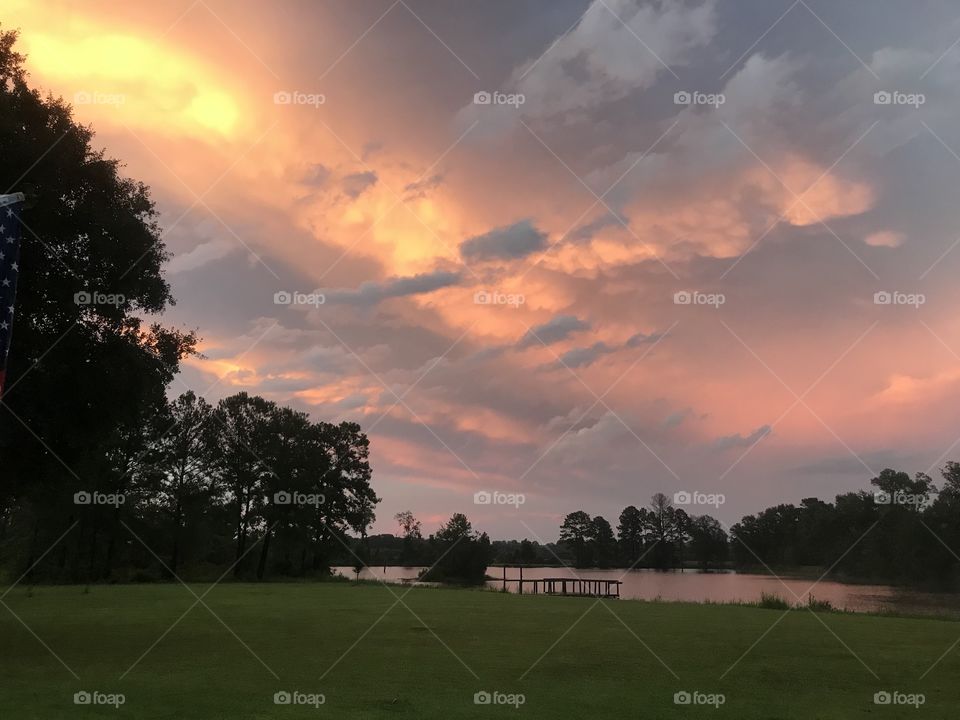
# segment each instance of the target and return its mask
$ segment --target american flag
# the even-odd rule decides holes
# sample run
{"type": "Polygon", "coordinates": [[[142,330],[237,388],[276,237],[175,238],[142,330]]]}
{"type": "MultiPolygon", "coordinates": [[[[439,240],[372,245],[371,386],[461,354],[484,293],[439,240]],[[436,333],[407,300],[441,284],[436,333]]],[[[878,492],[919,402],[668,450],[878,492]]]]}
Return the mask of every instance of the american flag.
{"type": "Polygon", "coordinates": [[[21,226],[19,218],[24,200],[22,192],[10,195],[0,195],[0,396],[3,391],[8,357],[11,342],[18,274],[21,236],[21,226]]]}

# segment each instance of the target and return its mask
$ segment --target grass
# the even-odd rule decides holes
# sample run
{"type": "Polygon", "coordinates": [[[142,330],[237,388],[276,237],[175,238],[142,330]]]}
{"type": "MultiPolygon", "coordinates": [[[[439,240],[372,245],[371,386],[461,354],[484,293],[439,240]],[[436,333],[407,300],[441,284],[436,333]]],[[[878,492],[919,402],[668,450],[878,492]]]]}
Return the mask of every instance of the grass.
{"type": "MultiPolygon", "coordinates": [[[[293,584],[225,584],[214,587],[201,604],[180,585],[64,587],[15,588],[3,600],[12,613],[0,607],[0,718],[34,719],[114,717],[227,719],[333,717],[338,719],[531,717],[541,718],[638,717],[654,719],[704,716],[745,720],[953,717],[960,702],[960,649],[953,650],[924,679],[920,678],[960,636],[960,625],[951,622],[751,607],[521,596],[488,592],[394,587],[341,583],[293,584]],[[73,705],[73,693],[83,690],[125,694],[121,709],[73,705]],[[919,714],[911,707],[873,705],[875,692],[923,693],[927,699],[919,714]],[[326,701],[320,708],[274,705],[273,695],[282,690],[324,694],[326,701]],[[523,693],[526,701],[519,709],[474,705],[475,692],[523,693]],[[727,700],[719,709],[674,705],[676,692],[722,693],[727,700]]],[[[190,586],[201,597],[209,586],[190,586]]]]}

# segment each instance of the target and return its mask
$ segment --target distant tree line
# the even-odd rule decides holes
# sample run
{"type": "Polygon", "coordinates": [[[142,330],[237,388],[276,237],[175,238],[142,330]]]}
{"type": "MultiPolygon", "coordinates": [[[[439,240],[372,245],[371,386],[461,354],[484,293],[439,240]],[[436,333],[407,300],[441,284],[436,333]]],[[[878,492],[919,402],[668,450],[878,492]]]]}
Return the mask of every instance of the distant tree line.
{"type": "Polygon", "coordinates": [[[960,580],[960,463],[949,461],[942,470],[943,485],[939,490],[929,475],[886,469],[870,481],[873,490],[839,494],[833,503],[807,497],[797,506],[785,503],[745,517],[726,532],[720,522],[708,515],[691,516],[659,492],[646,508],[626,507],[620,515],[615,537],[608,520],[579,511],[568,514],[560,528],[560,541],[553,557],[576,567],[633,567],[667,569],[692,565],[705,569],[727,565],[744,570],[771,572],[811,566],[840,579],[872,581],[957,590],[960,580]]]}
{"type": "Polygon", "coordinates": [[[708,515],[690,516],[683,509],[675,507],[667,495],[656,493],[647,507],[628,506],[620,513],[616,536],[608,520],[600,516],[592,517],[584,511],[577,511],[566,516],[560,529],[559,543],[573,565],[578,568],[597,567],[649,568],[668,569],[692,562],[705,569],[718,567],[728,559],[728,537],[719,522],[708,515]]]}
{"type": "Polygon", "coordinates": [[[806,498],[797,506],[786,504],[769,508],[755,515],[748,515],[731,528],[733,557],[740,567],[816,566],[830,571],[834,576],[949,589],[957,588],[960,572],[960,463],[949,461],[941,471],[943,484],[939,491],[930,476],[920,472],[911,478],[907,472],[885,469],[870,481],[874,490],[839,494],[831,504],[815,498],[806,498]]]}

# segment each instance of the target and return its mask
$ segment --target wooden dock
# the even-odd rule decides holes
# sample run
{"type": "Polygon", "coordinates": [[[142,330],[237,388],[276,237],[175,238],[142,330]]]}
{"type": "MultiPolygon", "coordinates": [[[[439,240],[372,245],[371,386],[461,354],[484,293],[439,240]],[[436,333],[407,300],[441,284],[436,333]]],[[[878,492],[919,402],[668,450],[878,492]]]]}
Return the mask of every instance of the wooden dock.
{"type": "Polygon", "coordinates": [[[517,583],[518,594],[551,595],[608,598],[619,599],[621,580],[615,579],[606,579],[567,577],[528,579],[523,579],[523,567],[518,568],[520,573],[519,578],[509,578],[505,575],[507,567],[503,567],[503,575],[502,580],[504,591],[507,587],[507,583],[517,583]],[[525,592],[525,586],[530,587],[525,592]]]}

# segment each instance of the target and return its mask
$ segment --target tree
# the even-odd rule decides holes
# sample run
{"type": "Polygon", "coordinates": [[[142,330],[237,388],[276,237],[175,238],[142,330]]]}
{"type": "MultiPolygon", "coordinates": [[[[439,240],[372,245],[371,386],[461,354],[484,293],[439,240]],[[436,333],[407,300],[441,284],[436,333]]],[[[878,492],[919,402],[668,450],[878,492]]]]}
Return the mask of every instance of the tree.
{"type": "Polygon", "coordinates": [[[126,471],[146,412],[162,406],[165,389],[176,373],[183,358],[195,351],[197,336],[143,321],[140,316],[158,317],[173,300],[161,270],[167,254],[156,220],[157,214],[147,186],[120,176],[120,164],[92,147],[93,130],[74,122],[71,108],[62,99],[43,96],[28,86],[23,57],[15,51],[16,33],[0,31],[0,187],[32,190],[37,205],[24,219],[26,229],[20,260],[22,277],[17,297],[16,336],[7,367],[7,386],[0,410],[0,525],[16,521],[8,531],[19,564],[28,568],[60,535],[77,524],[49,559],[69,578],[78,578],[81,548],[110,557],[101,564],[109,574],[117,539],[117,512],[106,518],[101,508],[74,505],[73,494],[130,485],[126,471]],[[108,524],[106,546],[98,543],[105,520],[108,524]],[[83,293],[96,293],[107,301],[95,301],[83,293]]]}
{"type": "Polygon", "coordinates": [[[906,472],[892,470],[888,468],[881,471],[879,475],[869,482],[880,490],[876,496],[878,503],[888,505],[903,507],[914,512],[919,512],[929,501],[930,493],[937,491],[931,478],[924,473],[917,473],[913,481],[906,472]]]}
{"type": "Polygon", "coordinates": [[[561,527],[559,539],[561,544],[566,545],[574,555],[576,567],[587,567],[591,565],[590,551],[587,542],[593,531],[592,518],[585,511],[577,511],[567,515],[561,527]]]}
{"type": "Polygon", "coordinates": [[[486,578],[486,571],[492,552],[490,540],[486,533],[475,532],[466,516],[456,512],[430,539],[436,558],[433,564],[422,576],[422,580],[460,583],[465,584],[482,584],[486,578]]]}
{"type": "Polygon", "coordinates": [[[213,419],[213,408],[203,399],[188,391],[166,406],[149,425],[153,440],[149,455],[150,466],[149,481],[155,504],[169,516],[170,567],[173,574],[177,574],[182,552],[182,537],[189,517],[192,527],[197,527],[200,519],[209,506],[219,478],[215,470],[216,430],[213,419]]]}
{"type": "MultiPolygon", "coordinates": [[[[265,576],[272,540],[277,533],[287,546],[296,542],[298,529],[306,518],[311,506],[321,504],[324,499],[320,493],[311,492],[313,475],[317,470],[310,452],[310,439],[311,423],[307,415],[287,407],[271,406],[268,412],[267,436],[263,445],[264,455],[263,461],[267,470],[261,481],[264,501],[259,507],[262,521],[260,556],[257,568],[257,579],[261,580],[265,576]]],[[[328,470],[325,463],[320,472],[328,470]]],[[[286,566],[289,571],[289,557],[286,566]]]]}
{"type": "Polygon", "coordinates": [[[605,568],[610,566],[615,558],[616,543],[612,528],[609,522],[601,516],[597,516],[592,519],[589,537],[592,553],[593,564],[598,567],[605,568]]]}
{"type": "Polygon", "coordinates": [[[717,566],[728,558],[728,539],[727,534],[718,521],[709,515],[704,515],[691,518],[689,525],[690,547],[693,557],[702,569],[707,569],[717,566]]]}
{"type": "Polygon", "coordinates": [[[750,515],[746,516],[731,528],[731,533],[736,541],[733,546],[738,565],[789,565],[795,562],[795,542],[800,516],[798,508],[789,504],[782,504],[763,511],[756,516],[750,515]]]}
{"type": "Polygon", "coordinates": [[[422,538],[421,523],[415,517],[411,511],[407,510],[396,514],[394,519],[398,522],[402,533],[403,540],[403,544],[401,552],[401,562],[407,565],[411,564],[415,557],[415,547],[422,538]]]}
{"type": "Polygon", "coordinates": [[[221,448],[219,471],[223,473],[228,492],[225,501],[233,507],[235,548],[234,574],[239,577],[242,573],[243,559],[246,554],[248,536],[261,518],[267,490],[267,478],[274,472],[267,461],[275,404],[260,397],[241,392],[220,401],[213,416],[218,426],[217,444],[221,448]]]}
{"type": "Polygon", "coordinates": [[[411,511],[407,510],[396,514],[394,519],[398,522],[404,538],[414,538],[418,539],[422,537],[421,530],[421,523],[415,517],[411,511]]]}
{"type": "Polygon", "coordinates": [[[538,559],[537,545],[528,539],[523,539],[521,542],[518,557],[519,564],[527,565],[536,563],[538,559]]]}
{"type": "Polygon", "coordinates": [[[620,515],[617,531],[621,554],[628,567],[633,568],[639,563],[643,552],[644,527],[643,514],[639,509],[632,505],[624,509],[620,515]]]}
{"type": "Polygon", "coordinates": [[[656,567],[662,569],[673,567],[677,562],[680,549],[686,540],[689,518],[683,510],[673,507],[672,501],[662,493],[657,493],[652,497],[649,510],[643,514],[643,533],[645,542],[652,545],[651,551],[656,567]]]}

